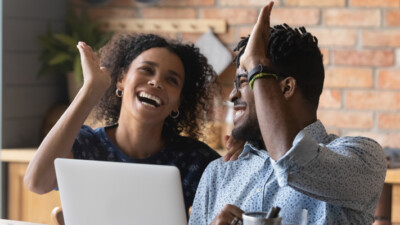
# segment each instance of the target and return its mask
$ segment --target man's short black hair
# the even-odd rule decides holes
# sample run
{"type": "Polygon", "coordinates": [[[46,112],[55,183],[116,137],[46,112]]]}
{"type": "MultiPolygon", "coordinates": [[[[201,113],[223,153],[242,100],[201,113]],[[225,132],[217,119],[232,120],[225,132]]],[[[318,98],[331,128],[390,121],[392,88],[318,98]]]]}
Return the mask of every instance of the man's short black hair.
{"type": "MultiPolygon", "coordinates": [[[[270,29],[270,40],[267,52],[268,59],[270,60],[270,64],[271,70],[277,73],[278,77],[282,79],[290,76],[296,79],[296,81],[303,95],[311,104],[316,109],[318,108],[319,98],[322,92],[324,79],[324,69],[322,55],[318,46],[318,40],[303,27],[296,28],[294,29],[286,24],[281,25],[276,25],[270,29]]],[[[244,51],[250,36],[246,37],[243,37],[234,50],[239,52],[234,61],[239,68],[240,64],[240,58],[244,51]]]]}

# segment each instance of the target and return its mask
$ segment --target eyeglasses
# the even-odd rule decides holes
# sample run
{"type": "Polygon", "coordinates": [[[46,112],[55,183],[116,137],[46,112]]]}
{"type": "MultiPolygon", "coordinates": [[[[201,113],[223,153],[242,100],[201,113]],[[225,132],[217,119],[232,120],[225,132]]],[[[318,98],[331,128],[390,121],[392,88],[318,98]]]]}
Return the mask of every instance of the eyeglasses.
{"type": "Polygon", "coordinates": [[[234,86],[236,90],[237,90],[243,87],[249,83],[247,78],[247,74],[239,74],[235,77],[234,86]]]}

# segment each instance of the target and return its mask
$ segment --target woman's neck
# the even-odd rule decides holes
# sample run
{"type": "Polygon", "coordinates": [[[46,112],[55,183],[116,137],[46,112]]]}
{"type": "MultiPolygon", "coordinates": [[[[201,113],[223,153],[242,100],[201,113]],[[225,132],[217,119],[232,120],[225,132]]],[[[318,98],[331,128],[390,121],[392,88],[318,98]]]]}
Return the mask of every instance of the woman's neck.
{"type": "Polygon", "coordinates": [[[164,145],[164,141],[162,137],[162,130],[163,126],[159,124],[145,124],[141,122],[135,121],[126,122],[121,120],[118,126],[110,131],[110,136],[112,140],[124,154],[137,159],[146,158],[158,152],[162,149],[164,145]]]}

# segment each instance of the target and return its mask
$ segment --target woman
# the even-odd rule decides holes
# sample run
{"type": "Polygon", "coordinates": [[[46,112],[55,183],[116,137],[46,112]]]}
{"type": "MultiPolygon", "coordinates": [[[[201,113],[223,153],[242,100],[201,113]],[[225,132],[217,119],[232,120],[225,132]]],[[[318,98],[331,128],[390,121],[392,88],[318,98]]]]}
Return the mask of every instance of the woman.
{"type": "Polygon", "coordinates": [[[192,204],[196,189],[202,173],[209,162],[220,156],[205,144],[196,140],[200,133],[200,124],[212,110],[212,99],[216,75],[204,56],[194,46],[166,40],[158,36],[150,34],[140,35],[122,35],[114,38],[100,50],[100,60],[90,47],[82,42],[78,43],[84,77],[84,84],[71,104],[43,141],[28,167],[25,177],[25,183],[28,189],[37,193],[46,193],[58,187],[53,163],[55,158],[71,158],[140,163],[170,165],[176,165],[181,173],[186,208],[192,204]],[[91,111],[97,104],[99,118],[104,119],[107,126],[95,129],[82,125],[91,111]],[[179,136],[184,131],[188,137],[179,136]]]}

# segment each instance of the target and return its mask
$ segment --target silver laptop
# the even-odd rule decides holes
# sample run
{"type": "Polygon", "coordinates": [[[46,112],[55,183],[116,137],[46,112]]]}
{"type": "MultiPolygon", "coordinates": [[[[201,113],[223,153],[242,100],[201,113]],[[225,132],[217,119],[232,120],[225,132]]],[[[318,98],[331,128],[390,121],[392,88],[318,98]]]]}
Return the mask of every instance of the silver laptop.
{"type": "Polygon", "coordinates": [[[127,163],[96,161],[88,160],[64,159],[55,159],[56,173],[63,211],[65,221],[66,225],[170,225],[187,225],[187,221],[183,197],[180,175],[179,171],[176,167],[168,166],[127,163]]]}

